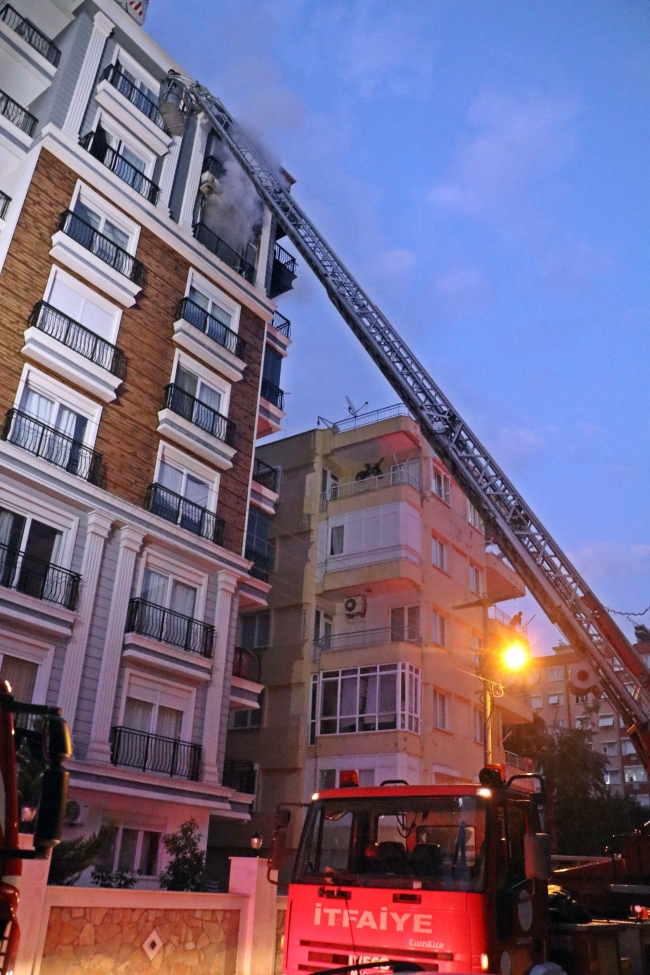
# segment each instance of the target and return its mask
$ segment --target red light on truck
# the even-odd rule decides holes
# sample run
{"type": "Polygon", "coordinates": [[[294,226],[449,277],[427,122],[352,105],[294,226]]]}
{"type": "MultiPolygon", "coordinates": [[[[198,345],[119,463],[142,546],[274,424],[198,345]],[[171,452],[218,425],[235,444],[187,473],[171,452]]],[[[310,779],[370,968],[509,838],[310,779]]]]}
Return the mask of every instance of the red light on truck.
{"type": "Polygon", "coordinates": [[[359,787],[359,776],[357,770],[341,770],[339,778],[339,788],[359,787]]]}

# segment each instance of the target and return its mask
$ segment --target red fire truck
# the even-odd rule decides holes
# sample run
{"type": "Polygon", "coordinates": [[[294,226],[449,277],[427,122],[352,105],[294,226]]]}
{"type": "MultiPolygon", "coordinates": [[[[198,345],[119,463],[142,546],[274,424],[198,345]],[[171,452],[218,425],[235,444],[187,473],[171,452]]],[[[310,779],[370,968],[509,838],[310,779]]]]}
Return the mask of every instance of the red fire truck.
{"type": "MultiPolygon", "coordinates": [[[[401,782],[370,788],[346,787],[317,793],[309,807],[289,888],[284,944],[283,971],[288,974],[366,963],[409,961],[431,972],[498,972],[520,975],[547,958],[547,882],[551,871],[548,835],[541,831],[540,810],[544,800],[543,781],[535,776],[516,776],[504,783],[497,767],[482,769],[479,786],[409,786],[401,782]],[[540,791],[518,788],[513,779],[538,778],[540,791]]],[[[280,810],[270,867],[279,868],[289,809],[280,810]]],[[[355,773],[347,773],[350,786],[355,785],[355,773]]]]}

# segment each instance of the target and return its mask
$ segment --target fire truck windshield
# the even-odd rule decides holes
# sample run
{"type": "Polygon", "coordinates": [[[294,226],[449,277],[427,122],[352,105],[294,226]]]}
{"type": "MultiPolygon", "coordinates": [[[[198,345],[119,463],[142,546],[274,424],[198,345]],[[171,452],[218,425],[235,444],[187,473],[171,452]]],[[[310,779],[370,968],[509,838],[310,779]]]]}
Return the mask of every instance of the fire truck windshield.
{"type": "Polygon", "coordinates": [[[424,889],[481,892],[485,885],[486,843],[488,806],[482,798],[473,796],[455,796],[333,799],[314,802],[309,811],[298,852],[293,883],[335,883],[356,886],[387,887],[420,887],[424,889]]]}

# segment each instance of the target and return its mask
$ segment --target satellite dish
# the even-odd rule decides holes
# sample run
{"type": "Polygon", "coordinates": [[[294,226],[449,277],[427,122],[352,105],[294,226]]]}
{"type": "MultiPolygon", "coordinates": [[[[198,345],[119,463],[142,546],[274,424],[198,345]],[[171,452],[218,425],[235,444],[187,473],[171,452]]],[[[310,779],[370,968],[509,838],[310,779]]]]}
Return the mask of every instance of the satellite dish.
{"type": "Polygon", "coordinates": [[[348,405],[348,411],[352,417],[356,418],[361,411],[368,405],[368,400],[356,409],[351,399],[345,394],[345,398],[348,405]]]}

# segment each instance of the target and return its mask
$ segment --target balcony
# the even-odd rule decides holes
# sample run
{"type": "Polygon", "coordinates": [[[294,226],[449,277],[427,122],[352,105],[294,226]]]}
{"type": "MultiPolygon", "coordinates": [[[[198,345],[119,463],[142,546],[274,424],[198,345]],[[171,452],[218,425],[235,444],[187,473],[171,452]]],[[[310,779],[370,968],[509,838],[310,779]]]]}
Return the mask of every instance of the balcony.
{"type": "Polygon", "coordinates": [[[236,425],[211,407],[188,393],[179,386],[173,383],[166,386],[163,404],[163,409],[169,409],[181,416],[207,433],[230,446],[234,445],[236,430],[236,425]]]}
{"type": "Polygon", "coordinates": [[[108,237],[100,233],[91,225],[69,210],[65,210],[61,216],[58,225],[59,231],[69,237],[115,271],[122,275],[141,288],[145,286],[146,274],[144,265],[125,250],[117,245],[108,237]]]}
{"type": "Polygon", "coordinates": [[[191,450],[203,459],[225,471],[231,469],[236,451],[234,444],[236,432],[236,425],[214,409],[193,396],[177,385],[172,383],[166,386],[162,406],[158,414],[159,423],[157,431],[183,448],[191,450]]]}
{"type": "Polygon", "coordinates": [[[80,145],[108,169],[145,199],[155,206],[159,195],[159,187],[145,176],[138,168],[129,162],[115,150],[107,144],[98,132],[90,132],[80,140],[80,145]]]}
{"type": "Polygon", "coordinates": [[[273,568],[273,556],[258,552],[252,549],[247,546],[245,550],[245,558],[249,560],[253,563],[248,573],[253,577],[267,583],[273,568]]]}
{"type": "Polygon", "coordinates": [[[218,545],[224,545],[225,527],[225,521],[206,508],[194,503],[159,484],[154,483],[148,487],[144,505],[147,510],[182,528],[211,541],[218,545]]]}
{"type": "Polygon", "coordinates": [[[11,198],[4,192],[0,191],[0,220],[4,220],[6,218],[9,206],[11,202],[11,198]]]}
{"type": "Polygon", "coordinates": [[[30,113],[11,98],[4,92],[0,90],[0,115],[4,117],[26,135],[32,138],[38,119],[30,113]]]}
{"type": "Polygon", "coordinates": [[[271,323],[274,329],[284,335],[289,340],[291,333],[291,322],[284,316],[276,310],[271,323]]]}
{"type": "Polygon", "coordinates": [[[284,410],[284,391],[266,379],[263,379],[261,386],[261,396],[274,406],[280,411],[284,410]]]}
{"type": "Polygon", "coordinates": [[[421,646],[421,638],[419,634],[411,634],[397,633],[390,627],[372,629],[327,636],[313,643],[314,650],[320,652],[326,651],[359,649],[359,648],[375,646],[387,643],[403,642],[412,644],[416,646],[421,646]]]}
{"type": "Polygon", "coordinates": [[[6,414],[0,438],[37,456],[72,474],[82,478],[95,485],[101,486],[102,479],[102,455],[52,427],[17,409],[10,409],[6,414]]]}
{"type": "Polygon", "coordinates": [[[103,369],[122,380],[126,374],[126,360],[124,352],[119,348],[109,343],[93,332],[44,301],[39,301],[34,307],[29,320],[30,327],[38,329],[103,369]]]}
{"type": "Polygon", "coordinates": [[[277,494],[279,470],[267,464],[260,459],[256,457],[254,461],[253,472],[253,480],[258,484],[266,488],[273,493],[277,494]]]}
{"type": "Polygon", "coordinates": [[[136,633],[208,658],[213,658],[214,627],[139,598],[130,599],[126,629],[126,633],[136,633]]]}
{"type": "Polygon", "coordinates": [[[222,162],[216,157],[212,155],[205,157],[202,168],[202,177],[204,177],[206,173],[218,180],[222,178],[225,173],[225,168],[222,162]]]}
{"type": "Polygon", "coordinates": [[[157,104],[137,88],[125,75],[120,64],[116,62],[105,69],[100,76],[99,81],[106,81],[124,96],[134,106],[161,130],[165,131],[165,123],[159,111],[157,104]]]}
{"type": "Polygon", "coordinates": [[[230,759],[226,759],[224,763],[222,782],[223,787],[232,789],[237,792],[251,795],[255,795],[256,791],[257,772],[253,763],[245,761],[237,761],[230,759]]]}
{"type": "Polygon", "coordinates": [[[261,661],[258,655],[252,650],[238,647],[236,647],[233,665],[233,676],[239,678],[259,684],[261,681],[261,661]]]}
{"type": "Polygon", "coordinates": [[[216,318],[188,298],[183,298],[179,303],[176,314],[177,318],[188,322],[236,357],[243,361],[245,355],[246,343],[239,335],[226,326],[216,318]]]}
{"type": "Polygon", "coordinates": [[[77,606],[81,579],[79,574],[64,569],[37,558],[23,551],[18,551],[5,544],[0,544],[0,586],[49,602],[73,611],[77,606]]]}
{"type": "Polygon", "coordinates": [[[240,254],[208,228],[205,224],[198,222],[193,229],[195,239],[226,264],[238,273],[248,282],[253,284],[255,280],[255,267],[240,254]]]}
{"type": "Polygon", "coordinates": [[[269,297],[274,298],[292,289],[296,274],[296,259],[276,242],[274,248],[274,254],[272,268],[271,281],[269,291],[269,297]]]}
{"type": "Polygon", "coordinates": [[[61,54],[58,48],[33,24],[27,19],[22,16],[7,3],[0,12],[0,21],[3,22],[54,67],[58,66],[61,54]]]}
{"type": "Polygon", "coordinates": [[[198,782],[200,777],[202,760],[202,748],[192,743],[150,734],[118,726],[112,728],[110,736],[111,760],[113,765],[126,766],[144,772],[152,772],[173,777],[179,777],[198,782]]]}
{"type": "Polygon", "coordinates": [[[405,484],[409,485],[419,492],[420,488],[419,478],[407,469],[399,469],[384,474],[331,486],[328,491],[321,494],[320,501],[320,512],[326,511],[330,502],[353,497],[396,485],[405,484]]]}

